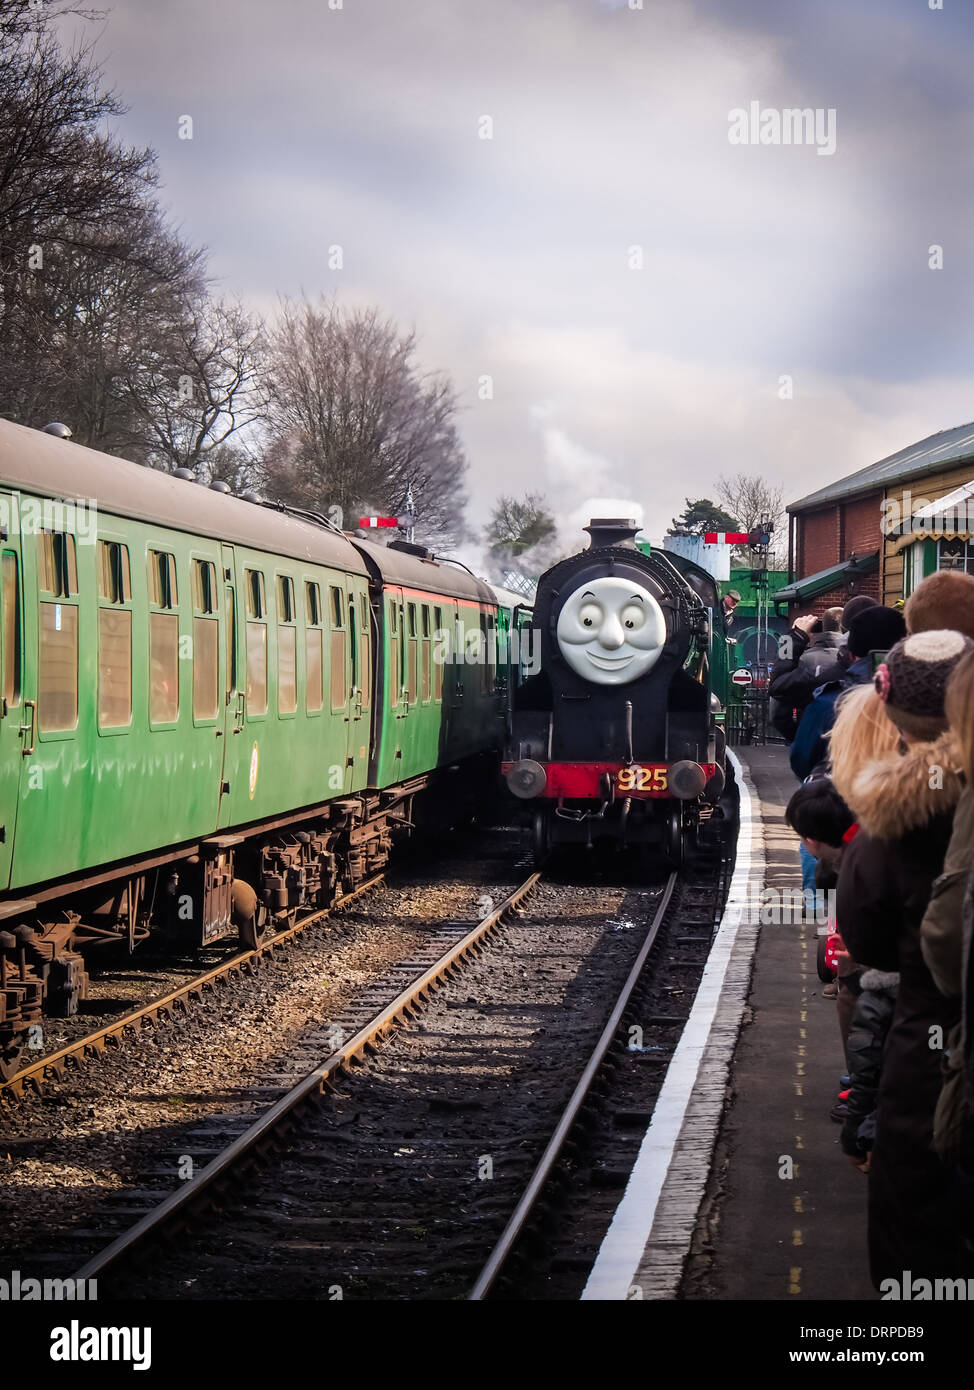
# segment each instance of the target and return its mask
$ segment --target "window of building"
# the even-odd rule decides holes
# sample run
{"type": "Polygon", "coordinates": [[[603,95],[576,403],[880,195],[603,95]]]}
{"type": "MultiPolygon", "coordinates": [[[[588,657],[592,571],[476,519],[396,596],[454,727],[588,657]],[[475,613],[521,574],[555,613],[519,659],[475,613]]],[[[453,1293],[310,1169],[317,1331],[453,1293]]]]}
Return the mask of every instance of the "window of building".
{"type": "Polygon", "coordinates": [[[974,542],[958,538],[943,539],[938,542],[938,569],[958,570],[963,572],[974,573],[974,542]]]}

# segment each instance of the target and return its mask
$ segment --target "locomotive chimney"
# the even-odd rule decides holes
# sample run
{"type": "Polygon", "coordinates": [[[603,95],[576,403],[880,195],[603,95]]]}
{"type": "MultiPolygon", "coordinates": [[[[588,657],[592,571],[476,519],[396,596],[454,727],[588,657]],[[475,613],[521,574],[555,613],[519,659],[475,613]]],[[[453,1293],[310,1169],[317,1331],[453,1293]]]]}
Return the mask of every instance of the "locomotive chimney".
{"type": "Polygon", "coordinates": [[[614,546],[624,546],[632,549],[636,549],[634,539],[639,528],[635,520],[618,518],[593,518],[584,530],[591,536],[589,549],[594,550],[614,546]]]}

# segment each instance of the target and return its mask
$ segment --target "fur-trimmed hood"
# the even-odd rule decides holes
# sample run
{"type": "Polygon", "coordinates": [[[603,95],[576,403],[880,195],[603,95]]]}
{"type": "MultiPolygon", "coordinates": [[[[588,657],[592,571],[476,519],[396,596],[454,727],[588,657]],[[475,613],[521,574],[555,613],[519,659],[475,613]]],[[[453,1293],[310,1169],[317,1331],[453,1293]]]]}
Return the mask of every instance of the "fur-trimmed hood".
{"type": "Polygon", "coordinates": [[[959,767],[959,756],[952,734],[948,731],[935,740],[911,745],[904,754],[894,753],[868,764],[854,778],[849,801],[862,829],[876,839],[895,840],[926,825],[936,816],[952,812],[956,806],[964,786],[959,767]]]}
{"type": "Polygon", "coordinates": [[[884,972],[874,969],[865,969],[859,978],[860,989],[895,994],[898,989],[900,981],[900,972],[884,972]]]}

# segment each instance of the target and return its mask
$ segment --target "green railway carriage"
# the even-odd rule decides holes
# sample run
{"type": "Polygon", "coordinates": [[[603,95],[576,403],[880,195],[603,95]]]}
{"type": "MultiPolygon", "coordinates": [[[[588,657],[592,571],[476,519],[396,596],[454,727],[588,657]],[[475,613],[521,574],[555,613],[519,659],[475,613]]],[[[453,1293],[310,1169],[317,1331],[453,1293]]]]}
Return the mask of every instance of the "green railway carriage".
{"type": "Polygon", "coordinates": [[[484,583],[411,547],[379,547],[275,508],[233,497],[6,422],[0,422],[0,1065],[9,1071],[24,1033],[42,1008],[72,1013],[87,986],[82,949],[98,942],[137,942],[160,924],[185,941],[204,943],[237,929],[245,941],[304,907],[323,906],[385,861],[394,835],[432,814],[447,824],[462,812],[496,763],[503,735],[505,671],[466,656],[508,611],[484,583]],[[442,633],[451,635],[451,661],[442,662],[442,633]]]}

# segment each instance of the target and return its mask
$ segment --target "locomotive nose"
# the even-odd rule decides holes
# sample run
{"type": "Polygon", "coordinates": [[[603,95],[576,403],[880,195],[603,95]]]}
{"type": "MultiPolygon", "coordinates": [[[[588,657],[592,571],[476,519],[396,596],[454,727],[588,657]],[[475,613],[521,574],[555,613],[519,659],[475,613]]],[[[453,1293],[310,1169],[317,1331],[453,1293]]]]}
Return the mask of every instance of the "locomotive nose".
{"type": "Polygon", "coordinates": [[[599,644],[608,650],[616,650],[624,644],[626,636],[618,617],[615,613],[610,612],[605,618],[600,628],[598,636],[599,644]]]}

